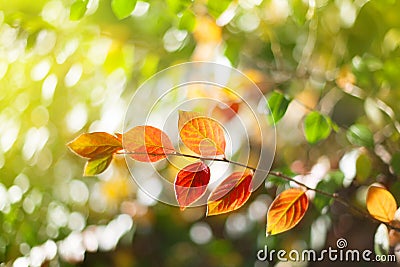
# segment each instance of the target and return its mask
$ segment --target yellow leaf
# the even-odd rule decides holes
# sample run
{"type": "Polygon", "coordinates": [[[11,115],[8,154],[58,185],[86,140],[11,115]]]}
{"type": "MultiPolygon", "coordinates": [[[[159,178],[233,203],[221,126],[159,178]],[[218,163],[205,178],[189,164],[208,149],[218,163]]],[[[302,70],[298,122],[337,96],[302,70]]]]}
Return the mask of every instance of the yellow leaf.
{"type": "Polygon", "coordinates": [[[103,158],[109,156],[122,149],[122,145],[120,140],[116,137],[107,133],[103,132],[94,132],[92,133],[86,133],[82,134],[75,139],[66,145],[73,151],[73,152],[82,157],[93,159],[103,158]]]}
{"type": "Polygon", "coordinates": [[[385,222],[389,222],[393,220],[397,207],[396,201],[393,196],[389,191],[382,187],[373,185],[369,187],[367,195],[366,203],[368,211],[371,215],[371,216],[380,221],[385,222]]]}

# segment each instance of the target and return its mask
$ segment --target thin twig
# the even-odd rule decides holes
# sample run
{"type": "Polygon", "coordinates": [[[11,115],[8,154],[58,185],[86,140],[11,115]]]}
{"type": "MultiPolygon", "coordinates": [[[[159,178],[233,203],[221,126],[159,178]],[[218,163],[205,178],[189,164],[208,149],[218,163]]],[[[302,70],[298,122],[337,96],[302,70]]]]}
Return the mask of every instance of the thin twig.
{"type": "Polygon", "coordinates": [[[121,151],[116,154],[127,155],[137,155],[160,156],[164,155],[167,156],[172,156],[192,158],[204,161],[214,161],[223,162],[246,168],[255,171],[264,172],[267,176],[270,175],[283,179],[287,181],[295,183],[300,186],[305,188],[306,190],[313,191],[317,193],[333,199],[359,215],[372,221],[385,224],[389,228],[400,232],[400,228],[394,226],[390,223],[383,222],[373,217],[368,213],[358,208],[350,203],[344,198],[337,193],[332,193],[321,190],[320,189],[311,187],[293,178],[286,175],[281,172],[277,172],[258,168],[251,166],[238,162],[230,160],[224,157],[223,158],[211,157],[205,157],[201,156],[182,153],[178,152],[166,153],[159,154],[161,153],[134,152],[126,151],[121,151]]]}

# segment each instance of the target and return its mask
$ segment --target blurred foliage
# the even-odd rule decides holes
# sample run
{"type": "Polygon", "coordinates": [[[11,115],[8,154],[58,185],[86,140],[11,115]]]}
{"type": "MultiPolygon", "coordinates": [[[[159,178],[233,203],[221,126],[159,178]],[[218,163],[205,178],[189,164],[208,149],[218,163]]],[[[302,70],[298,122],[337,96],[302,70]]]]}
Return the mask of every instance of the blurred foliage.
{"type": "Polygon", "coordinates": [[[192,60],[207,60],[231,65],[240,69],[254,81],[266,95],[275,88],[295,101],[289,104],[285,115],[277,126],[278,139],[276,159],[273,167],[289,173],[301,173],[296,178],[329,191],[338,191],[357,205],[365,205],[365,186],[377,181],[385,183],[399,201],[400,105],[400,1],[386,0],[317,0],[313,1],[287,0],[192,1],[166,0],[133,1],[115,0],[56,0],[48,1],[0,0],[0,261],[9,266],[40,266],[45,262],[50,266],[69,266],[79,263],[84,266],[266,266],[256,260],[256,252],[267,244],[270,248],[281,249],[334,246],[338,237],[345,237],[352,246],[360,249],[373,248],[374,225],[351,214],[341,206],[321,197],[316,198],[314,207],[291,233],[265,238],[265,215],[272,196],[288,187],[288,183],[273,179],[268,179],[264,187],[253,194],[247,205],[237,212],[213,218],[202,218],[203,208],[190,209],[181,213],[179,209],[156,203],[148,198],[130,179],[123,159],[117,159],[105,173],[97,177],[82,178],[82,161],[67,151],[66,144],[80,133],[94,131],[121,132],[125,109],[134,89],[156,72],[174,64],[192,60]],[[315,135],[312,139],[317,145],[309,145],[304,137],[302,120],[312,109],[329,122],[328,128],[338,125],[338,133],[315,135]],[[360,165],[373,165],[367,173],[360,165]]]}

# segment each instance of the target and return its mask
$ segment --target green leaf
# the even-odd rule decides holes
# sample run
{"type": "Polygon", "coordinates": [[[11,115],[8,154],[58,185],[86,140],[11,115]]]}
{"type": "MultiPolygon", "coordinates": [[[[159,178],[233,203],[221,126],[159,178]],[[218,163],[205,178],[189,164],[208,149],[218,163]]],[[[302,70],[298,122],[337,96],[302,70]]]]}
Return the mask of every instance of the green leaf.
{"type": "Polygon", "coordinates": [[[365,182],[369,177],[371,173],[372,169],[372,162],[370,158],[367,154],[360,154],[356,161],[356,167],[357,181],[361,183],[365,182]]]}
{"type": "Polygon", "coordinates": [[[268,104],[270,109],[270,113],[268,115],[268,120],[271,125],[273,125],[279,122],[286,112],[291,100],[286,97],[281,93],[276,91],[275,91],[269,96],[268,100],[268,104]]]}
{"type": "Polygon", "coordinates": [[[77,20],[81,19],[84,15],[86,13],[87,9],[88,0],[77,0],[76,2],[71,5],[70,10],[70,17],[69,15],[70,20],[77,20]]]}
{"type": "Polygon", "coordinates": [[[116,17],[121,20],[130,16],[130,15],[133,11],[136,5],[137,0],[112,0],[111,4],[112,10],[116,17]]]}
{"type": "Polygon", "coordinates": [[[111,155],[101,158],[92,159],[87,162],[84,169],[84,176],[92,176],[97,175],[105,171],[110,164],[112,160],[113,156],[111,155]]]}
{"type": "MultiPolygon", "coordinates": [[[[342,172],[338,171],[339,172],[334,172],[329,174],[324,180],[322,180],[318,183],[316,188],[323,191],[330,193],[333,193],[337,191],[341,186],[343,182],[344,178],[344,176],[342,172]]],[[[320,194],[317,193],[314,198],[313,203],[317,210],[322,213],[323,212],[325,207],[329,205],[333,202],[333,199],[327,196],[320,194]]]]}
{"type": "Polygon", "coordinates": [[[325,139],[330,135],[332,128],[329,117],[323,115],[316,111],[314,111],[309,113],[306,117],[304,121],[304,131],[306,140],[311,144],[314,144],[320,141],[325,139]]]}
{"type": "Polygon", "coordinates": [[[376,231],[374,238],[374,250],[376,255],[388,255],[389,249],[389,235],[387,226],[384,224],[380,224],[376,231]]]}
{"type": "Polygon", "coordinates": [[[274,186],[282,186],[286,188],[287,185],[289,185],[289,182],[286,180],[282,179],[279,177],[272,176],[268,176],[268,179],[266,184],[267,188],[272,188],[274,186]]]}
{"type": "Polygon", "coordinates": [[[369,148],[373,148],[374,144],[373,135],[372,133],[367,126],[360,124],[354,124],[348,129],[347,134],[347,138],[351,144],[359,146],[364,146],[369,148]]]}
{"type": "Polygon", "coordinates": [[[392,157],[390,165],[391,165],[393,171],[396,175],[400,175],[400,152],[396,152],[398,153],[395,153],[392,157]]]}
{"type": "Polygon", "coordinates": [[[196,18],[192,11],[188,9],[182,14],[182,15],[179,22],[178,29],[182,30],[186,30],[190,32],[192,32],[195,26],[196,22],[196,18]]]}

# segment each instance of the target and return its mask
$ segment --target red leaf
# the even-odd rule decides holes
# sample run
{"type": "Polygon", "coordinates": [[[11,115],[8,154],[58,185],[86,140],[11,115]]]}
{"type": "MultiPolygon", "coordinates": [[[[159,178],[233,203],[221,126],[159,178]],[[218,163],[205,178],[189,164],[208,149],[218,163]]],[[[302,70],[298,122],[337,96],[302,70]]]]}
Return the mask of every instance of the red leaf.
{"type": "Polygon", "coordinates": [[[198,113],[181,111],[179,113],[179,121],[178,123],[180,131],[180,136],[184,144],[190,149],[194,152],[198,154],[203,156],[207,156],[224,155],[226,146],[224,132],[222,126],[216,121],[214,119],[199,115],[198,113]]]}
{"type": "Polygon", "coordinates": [[[175,151],[172,143],[169,138],[164,132],[157,128],[150,126],[138,126],[133,128],[124,134],[124,147],[127,151],[133,159],[144,162],[154,162],[158,161],[167,157],[166,153],[167,154],[174,153],[175,151]]]}
{"type": "Polygon", "coordinates": [[[221,184],[217,186],[211,194],[208,200],[207,216],[216,215],[229,212],[237,209],[244,205],[244,204],[249,198],[251,194],[251,183],[253,174],[250,170],[245,172],[234,172],[224,180],[221,184]]]}
{"type": "Polygon", "coordinates": [[[122,145],[120,141],[114,136],[104,132],[94,132],[92,133],[86,133],[82,134],[75,139],[66,145],[73,151],[73,152],[82,157],[94,159],[105,157],[111,155],[117,151],[122,149],[122,145]]]}
{"type": "Polygon", "coordinates": [[[274,235],[288,230],[292,228],[298,224],[305,214],[307,210],[309,201],[304,190],[292,188],[285,191],[278,195],[272,203],[268,211],[267,218],[267,234],[274,235]]]}
{"type": "Polygon", "coordinates": [[[189,165],[180,170],[178,174],[174,183],[176,197],[182,211],[191,204],[200,198],[206,191],[210,178],[210,170],[208,166],[201,161],[189,165]]]}

